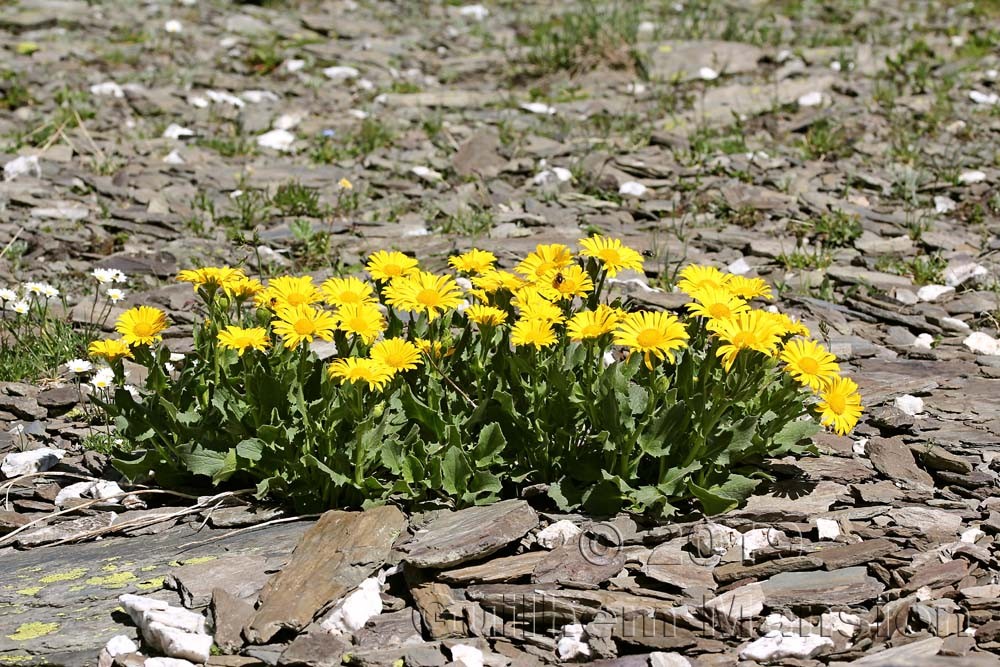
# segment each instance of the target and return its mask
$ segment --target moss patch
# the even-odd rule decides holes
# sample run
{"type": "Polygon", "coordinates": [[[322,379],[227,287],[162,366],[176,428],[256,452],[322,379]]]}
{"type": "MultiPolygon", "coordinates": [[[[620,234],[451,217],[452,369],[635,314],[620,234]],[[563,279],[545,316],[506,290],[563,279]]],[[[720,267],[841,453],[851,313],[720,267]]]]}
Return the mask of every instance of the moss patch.
{"type": "Polygon", "coordinates": [[[173,561],[168,564],[172,567],[179,567],[185,565],[195,565],[210,562],[218,559],[218,556],[203,556],[184,560],[182,561],[173,561]]]}
{"type": "Polygon", "coordinates": [[[16,641],[27,641],[45,636],[53,633],[57,631],[59,627],[58,623],[31,622],[20,625],[14,634],[8,635],[8,639],[16,641]]]}
{"type": "Polygon", "coordinates": [[[125,571],[126,572],[119,572],[105,576],[98,576],[92,577],[86,580],[87,584],[109,588],[122,588],[127,584],[138,579],[134,573],[125,571]]]}
{"type": "Polygon", "coordinates": [[[45,586],[32,586],[34,587],[29,587],[16,591],[19,595],[33,596],[42,590],[45,586]]]}
{"type": "Polygon", "coordinates": [[[163,588],[165,581],[165,577],[157,577],[144,581],[142,581],[136,584],[136,588],[143,590],[150,590],[163,588]]]}
{"type": "Polygon", "coordinates": [[[41,577],[38,581],[42,584],[46,584],[62,582],[76,580],[81,578],[88,572],[88,568],[80,567],[67,571],[54,573],[41,577]]]}

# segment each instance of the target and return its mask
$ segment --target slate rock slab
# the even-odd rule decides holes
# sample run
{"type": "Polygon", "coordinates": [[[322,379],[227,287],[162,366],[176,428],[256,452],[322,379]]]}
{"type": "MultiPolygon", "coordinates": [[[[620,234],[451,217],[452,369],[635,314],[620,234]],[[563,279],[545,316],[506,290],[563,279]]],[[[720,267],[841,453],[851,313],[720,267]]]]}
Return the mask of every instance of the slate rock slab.
{"type": "Polygon", "coordinates": [[[451,567],[492,554],[514,541],[521,538],[538,525],[538,515],[524,500],[506,500],[490,506],[474,507],[442,515],[432,520],[410,540],[399,547],[405,562],[416,567],[437,569],[451,567]]]}
{"type": "Polygon", "coordinates": [[[321,612],[356,587],[380,567],[387,559],[393,543],[405,527],[406,519],[396,507],[382,506],[359,512],[328,511],[304,535],[295,549],[287,566],[266,584],[260,595],[260,605],[245,630],[246,638],[253,643],[266,643],[282,629],[302,630],[321,612]]]}
{"type": "Polygon", "coordinates": [[[829,571],[785,572],[776,575],[761,583],[761,588],[768,606],[775,607],[790,605],[805,606],[827,606],[859,604],[875,598],[884,590],[884,585],[867,574],[867,568],[859,566],[829,571]]]}

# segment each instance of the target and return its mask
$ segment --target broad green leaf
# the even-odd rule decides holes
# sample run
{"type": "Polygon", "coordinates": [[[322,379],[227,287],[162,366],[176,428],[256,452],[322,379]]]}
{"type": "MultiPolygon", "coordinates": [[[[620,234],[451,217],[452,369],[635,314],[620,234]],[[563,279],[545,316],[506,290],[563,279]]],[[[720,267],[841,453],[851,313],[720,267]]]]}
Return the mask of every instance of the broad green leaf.
{"type": "Polygon", "coordinates": [[[688,489],[699,499],[706,514],[711,515],[721,514],[737,507],[749,496],[761,481],[740,475],[731,474],[723,484],[705,488],[699,486],[692,481],[688,481],[688,489]]]}
{"type": "Polygon", "coordinates": [[[480,433],[477,446],[472,450],[472,459],[476,463],[477,467],[481,467],[494,461],[495,459],[506,446],[506,440],[499,425],[494,422],[484,427],[480,433]]]}

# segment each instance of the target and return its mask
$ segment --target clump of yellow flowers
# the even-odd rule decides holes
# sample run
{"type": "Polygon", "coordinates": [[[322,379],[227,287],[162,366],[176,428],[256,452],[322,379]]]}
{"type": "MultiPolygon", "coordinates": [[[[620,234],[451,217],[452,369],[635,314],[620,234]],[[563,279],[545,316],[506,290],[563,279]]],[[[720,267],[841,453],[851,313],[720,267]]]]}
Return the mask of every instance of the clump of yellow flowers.
{"type": "Polygon", "coordinates": [[[347,506],[398,499],[450,498],[458,504],[482,503],[516,493],[521,485],[545,483],[556,505],[606,511],[624,507],[668,515],[695,500],[711,513],[735,506],[768,474],[759,466],[767,456],[807,451],[818,421],[843,435],[853,428],[863,411],[857,385],[842,374],[835,357],[799,322],[765,304],[773,297],[767,282],[693,264],[680,271],[677,288],[691,298],[681,313],[626,308],[603,297],[608,284],[624,271],[643,272],[643,256],[617,239],[594,236],[580,240],[578,250],[559,243],[542,244],[507,271],[492,252],[474,249],[448,258],[449,272],[432,272],[402,252],[381,250],[367,258],[367,279],[347,275],[318,282],[310,276],[279,276],[263,282],[234,267],[203,267],[179,273],[205,304],[205,320],[194,327],[194,349],[181,361],[160,343],[168,322],[163,312],[145,305],[130,309],[118,320],[119,339],[94,342],[90,351],[121,371],[122,358],[133,358],[151,371],[143,393],[118,392],[106,406],[123,434],[145,449],[138,459],[118,461],[125,473],[158,472],[163,479],[200,474],[216,482],[253,479],[260,493],[283,497],[302,507],[347,506]]]}

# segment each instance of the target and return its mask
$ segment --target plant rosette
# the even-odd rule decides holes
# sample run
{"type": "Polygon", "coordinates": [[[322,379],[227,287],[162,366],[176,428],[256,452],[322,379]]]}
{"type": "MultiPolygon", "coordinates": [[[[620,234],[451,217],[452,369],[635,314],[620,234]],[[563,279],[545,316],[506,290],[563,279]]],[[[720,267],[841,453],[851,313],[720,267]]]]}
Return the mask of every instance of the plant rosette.
{"type": "Polygon", "coordinates": [[[682,312],[630,311],[604,298],[606,280],[624,270],[642,271],[642,255],[617,240],[598,236],[581,240],[578,254],[561,244],[540,245],[511,271],[498,268],[494,254],[476,249],[451,258],[452,273],[430,273],[402,252],[378,251],[367,262],[369,280],[339,276],[316,285],[310,276],[282,276],[263,283],[232,267],[208,267],[180,272],[203,301],[205,318],[194,325],[194,349],[180,361],[161,341],[167,318],[153,307],[132,308],[118,320],[120,339],[95,343],[92,354],[107,361],[122,384],[122,358],[131,357],[150,371],[139,392],[118,388],[102,405],[134,453],[115,462],[130,478],[153,478],[163,484],[254,483],[260,496],[272,496],[306,510],[447,499],[457,506],[486,503],[518,493],[525,485],[544,484],[556,505],[605,514],[623,509],[667,516],[699,506],[710,515],[738,506],[768,476],[766,458],[812,451],[811,438],[823,425],[843,435],[855,426],[863,410],[857,386],[805,326],[763,302],[773,297],[768,283],[693,264],[680,272],[679,288],[691,298],[682,312]]]}

